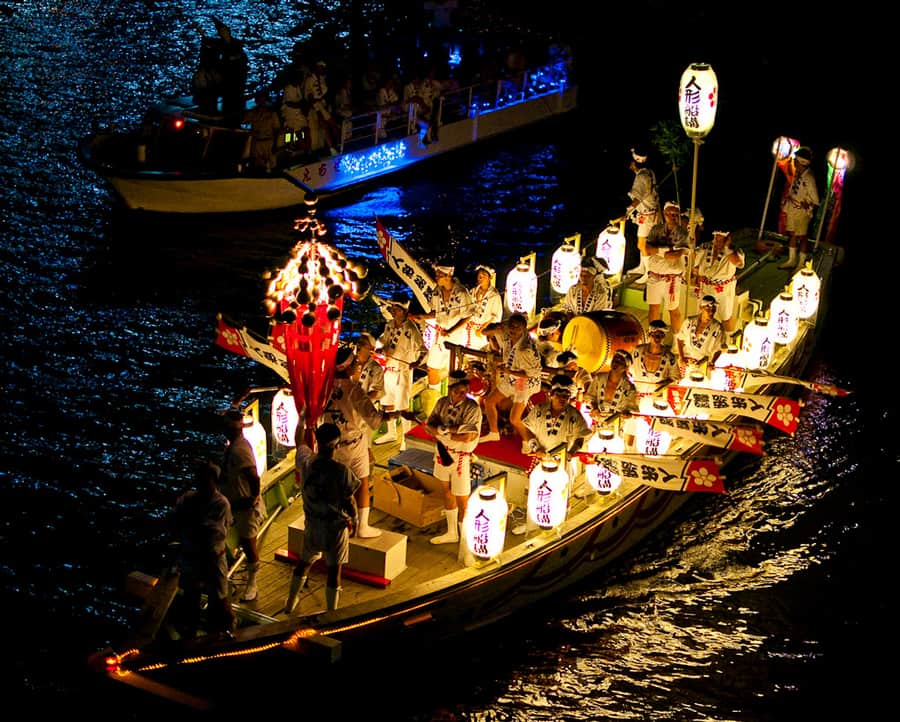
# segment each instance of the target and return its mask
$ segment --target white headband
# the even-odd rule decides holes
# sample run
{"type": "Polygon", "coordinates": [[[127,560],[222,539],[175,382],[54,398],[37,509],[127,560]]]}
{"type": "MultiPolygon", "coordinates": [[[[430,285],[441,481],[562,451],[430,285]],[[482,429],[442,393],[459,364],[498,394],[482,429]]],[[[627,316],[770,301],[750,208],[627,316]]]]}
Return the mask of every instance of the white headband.
{"type": "Polygon", "coordinates": [[[476,274],[482,270],[492,277],[496,275],[496,270],[484,264],[480,264],[475,267],[476,274]]]}
{"type": "Polygon", "coordinates": [[[631,148],[630,150],[633,160],[639,163],[644,163],[648,160],[646,155],[638,155],[634,148],[631,148]]]}
{"type": "Polygon", "coordinates": [[[453,266],[448,266],[435,265],[432,267],[436,270],[434,271],[450,276],[454,275],[455,267],[453,266]]]}

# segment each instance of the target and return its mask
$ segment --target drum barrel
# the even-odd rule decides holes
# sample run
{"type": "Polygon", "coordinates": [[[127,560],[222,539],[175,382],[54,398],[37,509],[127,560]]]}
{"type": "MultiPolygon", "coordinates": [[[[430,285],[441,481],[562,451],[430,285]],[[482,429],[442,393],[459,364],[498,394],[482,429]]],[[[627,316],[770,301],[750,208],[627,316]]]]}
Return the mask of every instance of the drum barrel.
{"type": "Polygon", "coordinates": [[[616,350],[623,349],[632,352],[637,345],[645,342],[645,333],[639,320],[631,314],[609,310],[589,312],[572,318],[564,327],[562,339],[563,350],[573,350],[577,355],[579,365],[591,373],[608,371],[612,357],[616,350]]]}

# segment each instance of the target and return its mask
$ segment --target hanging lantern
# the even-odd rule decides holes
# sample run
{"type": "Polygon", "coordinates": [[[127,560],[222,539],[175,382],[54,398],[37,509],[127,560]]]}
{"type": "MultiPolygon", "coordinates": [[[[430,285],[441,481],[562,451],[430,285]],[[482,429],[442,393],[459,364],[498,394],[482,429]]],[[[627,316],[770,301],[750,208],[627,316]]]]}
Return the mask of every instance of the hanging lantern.
{"type": "Polygon", "coordinates": [[[748,324],[744,330],[741,350],[747,367],[753,369],[763,369],[767,368],[772,356],[774,343],[771,336],[768,317],[764,314],[757,314],[752,322],[748,324]]]}
{"type": "MultiPolygon", "coordinates": [[[[598,494],[607,495],[616,491],[620,486],[622,482],[621,476],[612,472],[601,463],[586,464],[586,476],[589,484],[598,494]]],[[[622,454],[625,449],[624,439],[611,429],[602,429],[589,437],[586,452],[592,453],[622,454]]]]}
{"type": "Polygon", "coordinates": [[[771,150],[776,162],[785,160],[791,157],[800,144],[798,140],[783,136],[779,136],[774,142],[771,150]]]}
{"type": "Polygon", "coordinates": [[[782,345],[792,343],[797,335],[799,322],[798,311],[790,285],[772,301],[770,307],[770,321],[774,342],[782,345]]]}
{"type": "Polygon", "coordinates": [[[261,477],[267,466],[267,446],[266,431],[256,417],[252,414],[245,414],[243,421],[243,435],[251,445],[256,463],[257,473],[261,477]]]}
{"type": "Polygon", "coordinates": [[[277,443],[283,446],[290,447],[295,447],[295,432],[299,417],[292,391],[286,387],[278,390],[272,399],[271,416],[271,422],[272,434],[277,443]]]}
{"type": "Polygon", "coordinates": [[[471,494],[464,520],[464,528],[466,543],[471,553],[479,559],[488,560],[502,553],[505,541],[507,517],[509,510],[507,501],[492,486],[480,486],[471,494]]]}
{"type": "Polygon", "coordinates": [[[437,329],[435,319],[428,319],[421,330],[424,347],[429,351],[437,337],[437,329]]]}
{"type": "Polygon", "coordinates": [[[743,377],[744,358],[742,353],[736,345],[730,344],[717,358],[710,374],[710,385],[716,389],[728,391],[737,391],[741,385],[740,381],[743,377]]]}
{"type": "Polygon", "coordinates": [[[506,284],[506,304],[509,311],[513,313],[520,313],[530,317],[535,313],[538,281],[534,268],[535,254],[531,254],[530,256],[522,259],[508,274],[506,284]]]}
{"type": "Polygon", "coordinates": [[[565,519],[568,501],[569,475],[559,464],[558,460],[552,457],[543,459],[532,471],[529,477],[528,510],[529,519],[540,528],[546,530],[555,528],[565,519]]]}
{"type": "Polygon", "coordinates": [[[579,281],[581,268],[579,249],[567,240],[554,252],[551,264],[551,284],[553,291],[564,295],[573,285],[579,281]]]}
{"type": "Polygon", "coordinates": [[[625,235],[619,225],[610,225],[599,234],[596,245],[596,256],[603,259],[607,262],[610,275],[616,275],[621,273],[624,265],[626,245],[625,235]]]}
{"type": "Polygon", "coordinates": [[[679,114],[682,126],[689,138],[698,139],[705,137],[714,125],[718,102],[718,83],[716,74],[708,63],[693,63],[682,73],[678,97],[679,114]]]}
{"type": "MultiPolygon", "coordinates": [[[[635,445],[639,453],[649,456],[657,456],[664,455],[668,450],[671,443],[671,435],[666,431],[660,431],[652,429],[653,416],[645,416],[637,419],[635,434],[635,445]]],[[[654,401],[654,414],[658,416],[672,416],[672,410],[664,399],[660,398],[654,401]]]]}
{"type": "Polygon", "coordinates": [[[800,319],[808,319],[815,315],[819,304],[821,281],[813,269],[811,261],[807,261],[806,265],[793,275],[791,287],[800,319]]]}

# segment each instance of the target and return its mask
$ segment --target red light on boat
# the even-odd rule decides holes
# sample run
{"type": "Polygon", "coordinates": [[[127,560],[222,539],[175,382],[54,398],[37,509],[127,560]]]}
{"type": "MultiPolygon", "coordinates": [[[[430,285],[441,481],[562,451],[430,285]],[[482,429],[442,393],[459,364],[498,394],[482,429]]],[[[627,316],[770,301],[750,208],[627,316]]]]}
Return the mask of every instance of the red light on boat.
{"type": "Polygon", "coordinates": [[[119,669],[119,660],[118,656],[114,655],[108,655],[104,660],[105,670],[110,673],[117,672],[119,669]]]}
{"type": "Polygon", "coordinates": [[[174,122],[174,129],[177,130],[181,130],[184,125],[184,120],[182,119],[175,119],[174,122]]]}

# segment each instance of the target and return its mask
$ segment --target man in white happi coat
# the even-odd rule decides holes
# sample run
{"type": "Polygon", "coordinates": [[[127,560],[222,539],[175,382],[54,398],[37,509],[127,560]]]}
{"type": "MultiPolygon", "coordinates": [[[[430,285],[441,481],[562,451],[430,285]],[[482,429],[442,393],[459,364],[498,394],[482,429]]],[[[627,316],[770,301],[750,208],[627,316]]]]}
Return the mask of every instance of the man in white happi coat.
{"type": "Polygon", "coordinates": [[[629,368],[629,375],[641,400],[651,397],[667,383],[676,383],[681,380],[682,374],[678,358],[669,345],[663,344],[668,331],[668,325],[663,320],[656,320],[649,323],[648,332],[648,342],[636,346],[632,352],[632,362],[629,368]]]}
{"type": "Polygon", "coordinates": [[[588,256],[581,259],[580,280],[569,288],[561,304],[561,309],[570,317],[590,312],[608,309],[612,307],[611,295],[608,283],[604,275],[608,269],[608,265],[605,259],[598,257],[592,257],[588,256]]]}
{"type": "Polygon", "coordinates": [[[699,303],[700,312],[696,315],[688,318],[677,336],[678,352],[684,375],[688,375],[692,371],[701,370],[705,374],[704,363],[707,369],[711,369],[715,361],[726,345],[726,334],[723,326],[715,317],[717,304],[715,297],[706,294],[699,303]]]}
{"type": "Polygon", "coordinates": [[[668,310],[670,326],[675,335],[680,328],[682,319],[681,304],[685,258],[689,251],[687,231],[681,223],[680,208],[676,203],[670,201],[665,203],[664,214],[664,222],[654,226],[647,238],[646,246],[648,270],[648,278],[646,286],[646,300],[648,307],[648,322],[662,318],[662,312],[668,310]]]}
{"type": "Polygon", "coordinates": [[[496,272],[492,267],[480,263],[475,269],[477,282],[475,286],[469,291],[473,306],[473,312],[465,325],[466,338],[463,344],[469,348],[481,350],[488,346],[488,340],[484,335],[484,330],[488,325],[501,322],[503,313],[503,301],[500,293],[495,286],[496,272]]]}
{"type": "Polygon", "coordinates": [[[718,230],[713,232],[711,242],[700,245],[695,251],[694,282],[699,297],[710,295],[716,299],[717,307],[716,319],[722,322],[729,335],[735,330],[734,308],[737,282],[735,272],[746,264],[744,250],[733,248],[731,232],[718,230]]]}
{"type": "Polygon", "coordinates": [[[635,175],[632,186],[628,193],[629,202],[624,217],[634,223],[637,229],[637,247],[640,254],[640,264],[626,273],[642,273],[636,282],[645,283],[647,279],[647,269],[645,244],[650,231],[660,220],[660,205],[655,174],[647,165],[648,157],[646,151],[640,148],[632,148],[629,168],[635,175]]]}
{"type": "Polygon", "coordinates": [[[810,148],[802,146],[796,150],[791,158],[779,165],[786,176],[786,186],[781,206],[781,212],[784,217],[784,225],[789,244],[789,255],[787,260],[779,265],[778,269],[789,269],[802,267],[806,259],[808,248],[808,233],[809,223],[820,202],[814,175],[810,167],[812,155],[810,148]]]}

